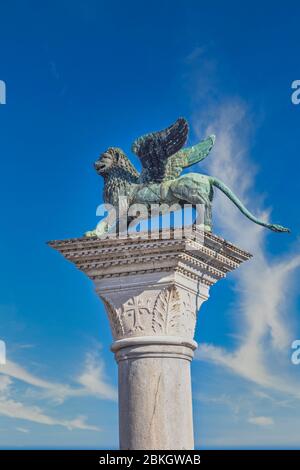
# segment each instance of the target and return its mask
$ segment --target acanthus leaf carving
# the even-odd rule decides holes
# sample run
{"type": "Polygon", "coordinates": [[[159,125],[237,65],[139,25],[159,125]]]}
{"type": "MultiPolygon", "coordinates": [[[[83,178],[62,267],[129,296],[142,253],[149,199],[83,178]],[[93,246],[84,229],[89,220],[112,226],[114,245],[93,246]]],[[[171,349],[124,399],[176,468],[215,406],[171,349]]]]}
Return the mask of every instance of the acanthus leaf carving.
{"type": "Polygon", "coordinates": [[[153,311],[152,323],[152,327],[155,333],[159,332],[164,334],[168,334],[178,330],[180,325],[180,315],[181,317],[180,306],[181,306],[179,293],[175,286],[170,286],[170,287],[163,289],[158,296],[155,303],[153,311]]]}
{"type": "Polygon", "coordinates": [[[120,309],[115,306],[112,302],[102,295],[101,297],[104,303],[109,319],[112,331],[113,336],[114,338],[118,338],[124,335],[125,332],[120,310],[120,309]]]}
{"type": "Polygon", "coordinates": [[[193,304],[192,300],[191,295],[192,294],[188,293],[186,298],[183,302],[183,308],[185,320],[185,325],[186,333],[192,337],[194,336],[196,321],[196,315],[197,307],[193,304]]]}

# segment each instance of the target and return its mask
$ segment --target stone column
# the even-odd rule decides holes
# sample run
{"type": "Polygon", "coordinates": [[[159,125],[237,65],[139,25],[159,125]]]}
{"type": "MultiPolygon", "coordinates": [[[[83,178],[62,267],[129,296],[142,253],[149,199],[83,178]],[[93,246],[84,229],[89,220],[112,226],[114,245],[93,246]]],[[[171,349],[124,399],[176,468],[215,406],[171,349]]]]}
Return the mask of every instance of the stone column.
{"type": "Polygon", "coordinates": [[[203,302],[208,299],[210,286],[248,259],[250,255],[222,239],[211,234],[203,234],[196,228],[189,235],[179,238],[178,230],[172,231],[171,238],[166,238],[163,231],[154,239],[145,238],[142,234],[125,238],[94,239],[84,238],[49,242],[51,246],[59,251],[92,279],[99,297],[103,300],[110,323],[114,342],[111,348],[118,364],[119,384],[119,424],[121,449],[194,449],[190,366],[197,343],[193,340],[197,314],[203,302]]]}

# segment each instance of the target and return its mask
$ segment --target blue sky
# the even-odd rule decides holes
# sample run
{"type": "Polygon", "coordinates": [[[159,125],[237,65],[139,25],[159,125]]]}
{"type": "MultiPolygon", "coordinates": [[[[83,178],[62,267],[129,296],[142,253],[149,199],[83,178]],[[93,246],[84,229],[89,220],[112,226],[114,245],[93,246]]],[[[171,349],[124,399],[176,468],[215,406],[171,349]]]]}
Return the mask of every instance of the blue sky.
{"type": "Polygon", "coordinates": [[[194,143],[213,131],[217,136],[216,148],[199,170],[219,177],[240,195],[252,211],[292,228],[291,235],[269,233],[246,220],[222,197],[217,197],[214,213],[215,232],[253,252],[254,260],[213,288],[210,300],[201,308],[196,335],[200,348],[192,367],[196,444],[202,448],[273,447],[300,448],[298,428],[300,416],[300,368],[290,364],[291,341],[300,337],[298,284],[299,280],[299,137],[300,107],[291,103],[291,82],[299,78],[299,3],[240,2],[164,1],[140,2],[64,1],[57,2],[11,1],[1,5],[0,26],[1,59],[0,78],[7,84],[7,104],[0,106],[0,152],[2,163],[0,178],[2,226],[1,233],[0,338],[6,341],[8,364],[0,367],[0,447],[112,448],[117,446],[116,366],[109,350],[111,335],[102,305],[88,280],[46,245],[47,240],[80,236],[96,224],[96,207],[101,201],[102,183],[91,164],[107,146],[120,146],[129,154],[132,140],[146,132],[165,127],[179,116],[184,115],[191,123],[190,143],[194,143]]]}

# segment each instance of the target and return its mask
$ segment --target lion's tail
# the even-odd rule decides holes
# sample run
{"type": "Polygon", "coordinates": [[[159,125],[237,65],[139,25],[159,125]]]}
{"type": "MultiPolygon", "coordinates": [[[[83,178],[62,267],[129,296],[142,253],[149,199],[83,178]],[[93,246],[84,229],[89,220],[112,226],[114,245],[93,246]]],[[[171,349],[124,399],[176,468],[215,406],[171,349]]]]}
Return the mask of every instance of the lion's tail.
{"type": "Polygon", "coordinates": [[[290,232],[290,229],[284,227],[280,225],[275,224],[267,223],[259,219],[252,214],[243,204],[230,188],[225,185],[222,181],[216,178],[212,177],[211,176],[210,180],[212,184],[223,192],[238,208],[246,217],[255,223],[270,229],[270,230],[278,232],[290,232]]]}

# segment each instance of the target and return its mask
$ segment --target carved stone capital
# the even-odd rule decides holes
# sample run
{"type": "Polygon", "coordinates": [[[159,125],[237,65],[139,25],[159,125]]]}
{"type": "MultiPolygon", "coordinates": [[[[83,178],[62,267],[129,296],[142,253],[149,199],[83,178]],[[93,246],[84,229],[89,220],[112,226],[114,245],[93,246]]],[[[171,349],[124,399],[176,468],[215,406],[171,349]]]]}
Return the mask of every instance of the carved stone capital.
{"type": "Polygon", "coordinates": [[[103,300],[110,323],[113,337],[115,341],[125,338],[151,336],[163,336],[180,337],[186,340],[193,340],[197,314],[203,302],[208,299],[210,286],[234,269],[242,262],[249,259],[250,255],[222,239],[211,234],[200,232],[197,228],[187,235],[178,239],[178,231],[173,230],[169,239],[162,230],[155,239],[145,238],[144,234],[138,234],[125,238],[92,239],[86,238],[50,242],[50,244],[60,252],[93,280],[98,296],[103,300]]]}
{"type": "Polygon", "coordinates": [[[158,272],[140,276],[136,275],[130,276],[123,280],[116,282],[112,279],[108,281],[95,281],[96,291],[104,303],[110,323],[113,336],[115,340],[131,337],[142,336],[179,336],[189,340],[193,340],[197,313],[203,301],[208,298],[208,287],[206,286],[198,293],[197,286],[193,280],[185,279],[179,274],[164,273],[158,272]]]}

